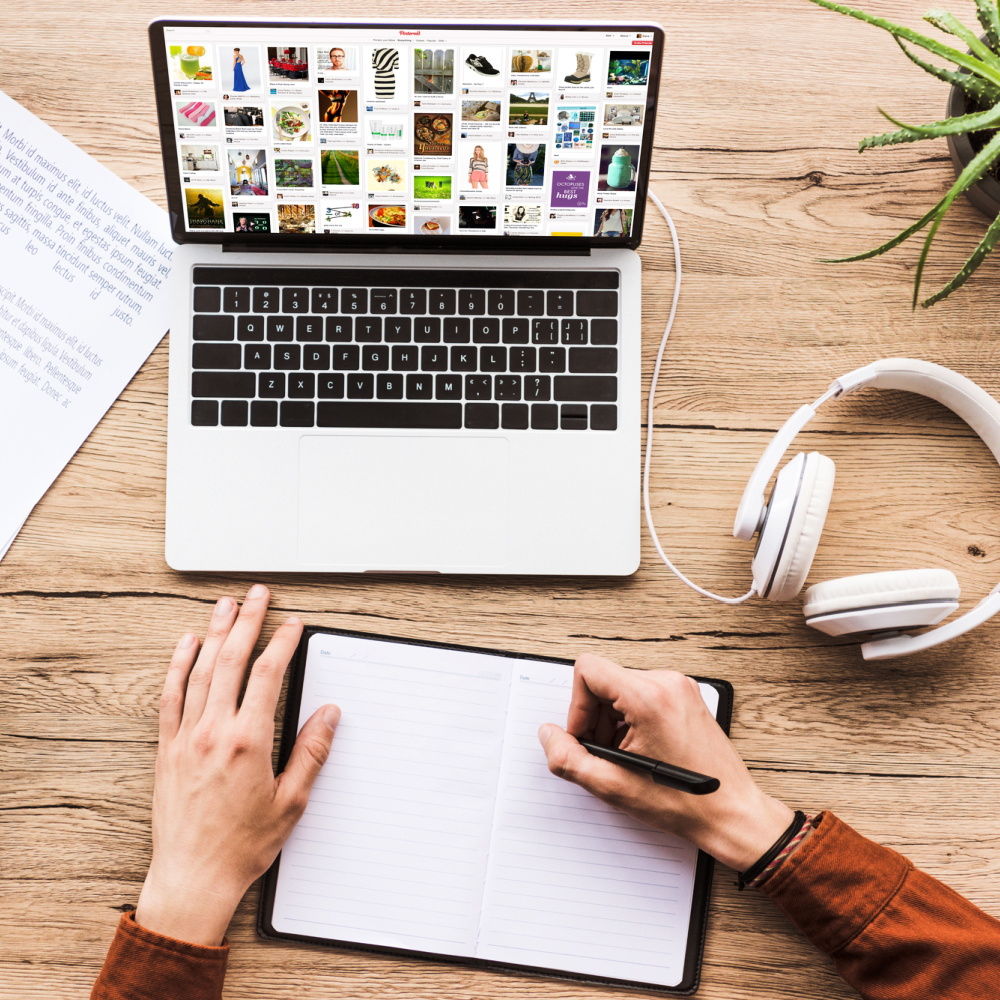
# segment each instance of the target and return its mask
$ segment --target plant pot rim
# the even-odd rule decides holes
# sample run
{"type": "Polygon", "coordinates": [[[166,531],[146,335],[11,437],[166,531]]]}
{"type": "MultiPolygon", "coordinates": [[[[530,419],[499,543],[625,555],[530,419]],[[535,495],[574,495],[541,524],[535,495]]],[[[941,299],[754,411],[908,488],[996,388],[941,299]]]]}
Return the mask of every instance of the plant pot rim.
{"type": "MultiPolygon", "coordinates": [[[[992,177],[985,177],[965,191],[965,195],[974,206],[991,219],[1000,215],[1000,183],[992,177]]],[[[968,133],[947,136],[948,145],[956,175],[960,173],[976,155],[968,133]]],[[[950,92],[947,113],[947,117],[956,117],[966,113],[965,103],[966,95],[962,89],[953,85],[950,92]]]]}

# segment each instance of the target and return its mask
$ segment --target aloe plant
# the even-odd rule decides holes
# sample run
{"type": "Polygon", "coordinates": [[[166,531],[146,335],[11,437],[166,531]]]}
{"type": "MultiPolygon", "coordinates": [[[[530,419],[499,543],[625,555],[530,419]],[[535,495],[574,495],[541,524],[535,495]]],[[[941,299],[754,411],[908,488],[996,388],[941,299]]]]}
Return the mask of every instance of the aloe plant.
{"type": "MultiPolygon", "coordinates": [[[[897,131],[866,137],[859,144],[859,151],[938,137],[1000,129],[1000,12],[997,0],[976,0],[977,16],[985,35],[986,42],[952,15],[942,10],[931,10],[923,18],[932,26],[964,43],[970,51],[963,51],[909,28],[829,0],[811,0],[817,5],[860,20],[889,32],[907,57],[927,72],[963,91],[977,111],[922,125],[907,125],[878,108],[879,112],[897,127],[897,131]],[[945,68],[924,60],[910,46],[917,47],[952,65],[957,69],[945,68]]],[[[1000,160],[1000,131],[996,131],[958,176],[953,186],[939,202],[915,223],[892,239],[870,251],[829,262],[847,262],[868,259],[892,249],[929,225],[920,254],[915,276],[912,306],[916,307],[919,300],[921,280],[930,247],[947,210],[959,196],[993,169],[1000,160]]],[[[964,284],[1000,240],[1000,219],[1000,215],[990,225],[981,241],[956,275],[945,287],[919,303],[924,307],[930,307],[964,284]]]]}

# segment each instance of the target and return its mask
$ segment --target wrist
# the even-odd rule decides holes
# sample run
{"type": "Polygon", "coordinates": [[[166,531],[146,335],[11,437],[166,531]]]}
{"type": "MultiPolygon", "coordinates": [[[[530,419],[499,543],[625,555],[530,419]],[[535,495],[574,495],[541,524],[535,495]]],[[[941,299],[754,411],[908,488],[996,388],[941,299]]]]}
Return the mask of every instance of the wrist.
{"type": "Polygon", "coordinates": [[[135,913],[135,920],[141,927],[167,937],[193,944],[217,947],[222,945],[228,927],[242,894],[238,894],[200,889],[196,887],[171,885],[160,881],[150,872],[142,888],[135,913]]]}
{"type": "Polygon", "coordinates": [[[720,862],[739,872],[749,869],[782,835],[794,818],[794,811],[777,799],[761,793],[735,806],[721,822],[717,823],[710,835],[701,846],[720,862]]]}

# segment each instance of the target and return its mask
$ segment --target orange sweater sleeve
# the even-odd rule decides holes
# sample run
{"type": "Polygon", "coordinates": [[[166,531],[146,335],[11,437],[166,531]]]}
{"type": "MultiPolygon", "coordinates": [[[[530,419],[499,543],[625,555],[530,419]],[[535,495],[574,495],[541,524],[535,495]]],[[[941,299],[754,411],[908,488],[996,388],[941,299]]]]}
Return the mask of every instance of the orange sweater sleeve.
{"type": "Polygon", "coordinates": [[[819,815],[813,835],[760,886],[816,946],[831,956],[841,976],[867,1000],[912,1000],[917,997],[980,1000],[1000,996],[1000,923],[940,882],[917,870],[899,853],[869,841],[828,811],[819,815]]]}
{"type": "Polygon", "coordinates": [[[91,993],[91,1000],[221,1000],[229,948],[227,940],[219,947],[196,945],[169,938],[148,930],[135,923],[133,912],[122,915],[103,967],[91,993]]]}

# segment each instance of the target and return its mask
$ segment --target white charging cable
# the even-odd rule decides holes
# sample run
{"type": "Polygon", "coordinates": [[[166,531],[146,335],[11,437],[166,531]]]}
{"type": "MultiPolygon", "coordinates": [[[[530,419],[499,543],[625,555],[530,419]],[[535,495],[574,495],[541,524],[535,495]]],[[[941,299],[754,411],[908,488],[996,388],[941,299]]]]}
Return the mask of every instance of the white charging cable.
{"type": "Polygon", "coordinates": [[[700,587],[677,569],[665,553],[659,540],[652,516],[649,497],[649,482],[653,439],[655,394],[663,356],[677,308],[681,283],[681,261],[679,243],[673,220],[655,193],[650,189],[647,193],[649,198],[657,207],[667,223],[673,244],[675,264],[675,281],[671,306],[656,358],[648,397],[646,442],[643,473],[643,500],[646,522],[655,548],[664,563],[683,583],[700,594],[725,604],[740,604],[756,594],[754,586],[742,596],[734,598],[721,596],[700,587]]]}

